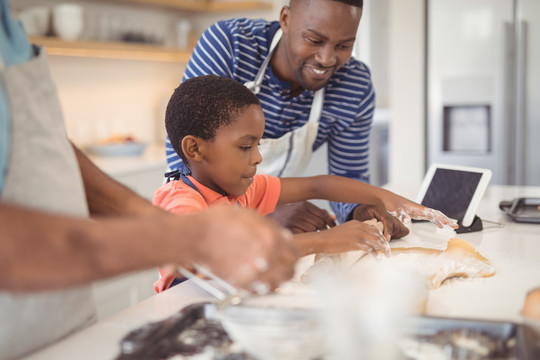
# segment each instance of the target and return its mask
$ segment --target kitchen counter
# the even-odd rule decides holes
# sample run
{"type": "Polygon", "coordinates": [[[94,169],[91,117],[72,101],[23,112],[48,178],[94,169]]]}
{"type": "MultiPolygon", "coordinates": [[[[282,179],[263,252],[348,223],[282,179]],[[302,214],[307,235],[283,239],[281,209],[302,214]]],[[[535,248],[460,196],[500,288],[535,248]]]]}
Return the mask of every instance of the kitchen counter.
{"type": "MultiPolygon", "coordinates": [[[[391,242],[393,247],[408,246],[421,246],[443,249],[450,237],[465,239],[495,266],[495,277],[452,282],[430,292],[427,313],[431,315],[499,320],[521,322],[520,312],[527,291],[540,285],[540,225],[511,222],[498,207],[500,200],[512,200],[518,197],[531,197],[540,198],[540,187],[525,187],[491,186],[485,192],[477,213],[482,220],[484,229],[480,232],[456,234],[448,229],[438,230],[429,224],[417,223],[412,225],[411,233],[405,239],[391,242]]],[[[413,199],[415,198],[416,190],[412,191],[398,187],[388,186],[391,190],[413,199]]]]}
{"type": "MultiPolygon", "coordinates": [[[[443,248],[450,237],[458,237],[468,241],[495,266],[497,273],[491,278],[456,281],[431,292],[427,312],[431,315],[499,320],[521,322],[520,312],[527,290],[540,285],[540,225],[514,223],[509,221],[499,209],[497,204],[502,200],[511,200],[517,197],[540,197],[540,187],[519,187],[491,186],[486,192],[477,214],[484,220],[484,231],[457,235],[447,229],[440,230],[431,224],[417,223],[411,225],[411,232],[406,238],[392,242],[392,246],[415,246],[420,244],[426,247],[443,248]],[[490,223],[486,221],[499,222],[502,226],[490,223]]],[[[31,360],[114,359],[118,352],[119,341],[130,331],[146,323],[163,319],[192,303],[211,300],[213,298],[189,281],[187,281],[83,330],[25,359],[31,360]]],[[[387,186],[392,190],[413,199],[417,189],[409,187],[387,186]]]]}

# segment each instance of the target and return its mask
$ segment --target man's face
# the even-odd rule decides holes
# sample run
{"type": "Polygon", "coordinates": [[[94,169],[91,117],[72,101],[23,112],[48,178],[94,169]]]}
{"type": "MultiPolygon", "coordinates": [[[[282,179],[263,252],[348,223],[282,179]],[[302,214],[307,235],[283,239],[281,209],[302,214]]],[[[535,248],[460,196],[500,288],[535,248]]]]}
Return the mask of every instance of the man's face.
{"type": "Polygon", "coordinates": [[[283,49],[278,49],[279,57],[279,68],[275,71],[286,81],[290,81],[292,90],[299,85],[305,89],[314,91],[324,87],[331,77],[351,56],[353,47],[362,13],[361,8],[330,0],[293,0],[290,7],[284,7],[281,12],[280,23],[284,34],[279,46],[283,49]]]}
{"type": "Polygon", "coordinates": [[[258,144],[264,132],[265,120],[262,108],[258,105],[250,105],[240,110],[233,121],[229,125],[219,128],[213,141],[205,142],[204,159],[197,171],[197,178],[199,182],[217,192],[237,197],[244,194],[253,181],[253,177],[256,173],[257,165],[261,163],[262,158],[258,148],[258,144]]]}

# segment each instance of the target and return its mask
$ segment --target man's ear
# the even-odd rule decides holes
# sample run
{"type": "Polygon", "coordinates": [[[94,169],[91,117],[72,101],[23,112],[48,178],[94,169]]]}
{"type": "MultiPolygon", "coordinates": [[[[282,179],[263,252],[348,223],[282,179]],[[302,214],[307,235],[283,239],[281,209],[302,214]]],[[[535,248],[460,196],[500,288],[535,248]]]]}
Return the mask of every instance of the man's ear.
{"type": "Polygon", "coordinates": [[[197,162],[203,160],[203,155],[202,151],[204,147],[204,140],[197,137],[190,135],[186,135],[182,140],[181,146],[182,150],[188,161],[192,161],[197,162]]]}
{"type": "Polygon", "coordinates": [[[290,14],[290,7],[288,6],[283,6],[280,12],[279,23],[280,21],[280,26],[283,32],[286,33],[288,29],[289,18],[290,14]]]}

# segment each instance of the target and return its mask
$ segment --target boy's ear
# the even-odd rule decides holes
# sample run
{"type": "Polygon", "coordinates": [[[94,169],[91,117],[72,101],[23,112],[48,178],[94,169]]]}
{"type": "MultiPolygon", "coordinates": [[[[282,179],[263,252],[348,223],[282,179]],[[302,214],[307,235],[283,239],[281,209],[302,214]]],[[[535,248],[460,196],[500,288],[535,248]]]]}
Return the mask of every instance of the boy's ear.
{"type": "Polygon", "coordinates": [[[193,161],[197,162],[202,160],[203,156],[202,151],[203,144],[203,140],[197,137],[190,135],[186,135],[183,139],[181,144],[182,150],[184,154],[189,161],[193,161]]]}

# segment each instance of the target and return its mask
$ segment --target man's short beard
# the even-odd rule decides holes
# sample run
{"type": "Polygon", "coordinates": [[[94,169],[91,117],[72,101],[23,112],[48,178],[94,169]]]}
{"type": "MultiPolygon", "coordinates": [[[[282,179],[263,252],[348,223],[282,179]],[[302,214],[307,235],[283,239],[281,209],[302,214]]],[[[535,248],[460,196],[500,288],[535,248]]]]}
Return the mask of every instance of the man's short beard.
{"type": "Polygon", "coordinates": [[[299,70],[295,71],[296,78],[302,88],[306,90],[312,91],[316,91],[326,86],[327,82],[325,83],[321,86],[317,87],[309,86],[310,85],[306,82],[305,77],[302,71],[303,70],[299,70]]]}

